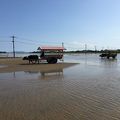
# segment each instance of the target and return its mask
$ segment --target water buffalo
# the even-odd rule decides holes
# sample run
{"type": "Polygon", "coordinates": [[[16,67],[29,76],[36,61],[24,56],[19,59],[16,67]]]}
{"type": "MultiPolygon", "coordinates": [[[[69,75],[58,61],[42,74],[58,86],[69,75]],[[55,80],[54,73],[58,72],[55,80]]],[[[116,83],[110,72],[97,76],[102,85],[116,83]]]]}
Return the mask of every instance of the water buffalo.
{"type": "Polygon", "coordinates": [[[112,53],[108,52],[110,53],[103,53],[99,56],[102,58],[106,57],[107,58],[109,59],[110,57],[114,59],[116,58],[117,54],[118,53],[112,53]]]}
{"type": "Polygon", "coordinates": [[[39,59],[38,55],[31,55],[23,57],[23,60],[28,60],[30,65],[31,62],[32,63],[37,63],[38,62],[39,64],[39,59]]]}

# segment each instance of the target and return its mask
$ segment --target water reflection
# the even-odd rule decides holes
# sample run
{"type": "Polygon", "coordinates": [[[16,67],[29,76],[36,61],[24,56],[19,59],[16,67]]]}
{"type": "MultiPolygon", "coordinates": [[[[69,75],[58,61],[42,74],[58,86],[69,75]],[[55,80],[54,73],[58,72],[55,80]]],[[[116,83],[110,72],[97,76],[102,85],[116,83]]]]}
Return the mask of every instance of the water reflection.
{"type": "Polygon", "coordinates": [[[42,72],[41,73],[40,79],[45,80],[53,80],[57,79],[58,80],[62,80],[63,78],[63,69],[57,69],[59,70],[55,70],[42,72]]]}
{"type": "Polygon", "coordinates": [[[0,65],[0,68],[6,67],[6,65],[0,65]]]}
{"type": "Polygon", "coordinates": [[[34,74],[38,74],[40,72],[38,71],[24,71],[24,73],[28,74],[32,74],[30,75],[34,74]]]}
{"type": "Polygon", "coordinates": [[[36,79],[38,76],[38,74],[33,74],[35,75],[31,74],[27,74],[27,72],[26,72],[20,71],[22,72],[16,72],[4,73],[0,73],[0,80],[18,80],[31,79],[36,79]]]}
{"type": "Polygon", "coordinates": [[[100,63],[101,65],[106,67],[113,68],[114,67],[115,68],[116,67],[117,69],[118,65],[117,59],[108,59],[102,58],[101,60],[100,58],[100,63]]]}
{"type": "Polygon", "coordinates": [[[38,77],[38,79],[43,80],[62,80],[63,78],[63,69],[54,69],[56,70],[42,71],[43,72],[38,71],[34,72],[36,71],[28,71],[26,72],[25,70],[25,73],[29,73],[31,75],[36,74],[38,77]]]}
{"type": "MultiPolygon", "coordinates": [[[[0,80],[9,79],[14,79],[18,78],[18,72],[12,72],[10,73],[0,73],[0,80]]],[[[21,73],[20,71],[19,74],[21,73]]]]}
{"type": "Polygon", "coordinates": [[[5,80],[6,79],[13,80],[17,80],[32,79],[47,80],[62,80],[64,78],[63,69],[57,69],[59,70],[45,71],[41,72],[39,71],[33,72],[35,71],[23,71],[25,72],[21,71],[23,72],[18,72],[4,73],[0,73],[0,80],[5,80]]]}
{"type": "Polygon", "coordinates": [[[13,78],[16,78],[16,74],[17,73],[13,72],[13,78]]]}

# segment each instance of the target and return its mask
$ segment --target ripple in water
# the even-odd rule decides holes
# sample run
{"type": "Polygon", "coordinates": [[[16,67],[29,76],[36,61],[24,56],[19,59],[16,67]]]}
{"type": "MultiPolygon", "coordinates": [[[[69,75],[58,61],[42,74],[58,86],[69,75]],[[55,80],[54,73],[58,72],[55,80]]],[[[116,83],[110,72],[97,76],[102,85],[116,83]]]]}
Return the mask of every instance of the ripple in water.
{"type": "Polygon", "coordinates": [[[81,64],[62,70],[41,72],[29,72],[31,71],[26,72],[4,73],[0,73],[0,120],[119,120],[120,118],[120,70],[118,64],[115,62],[110,62],[104,61],[98,66],[95,65],[81,64]]]}

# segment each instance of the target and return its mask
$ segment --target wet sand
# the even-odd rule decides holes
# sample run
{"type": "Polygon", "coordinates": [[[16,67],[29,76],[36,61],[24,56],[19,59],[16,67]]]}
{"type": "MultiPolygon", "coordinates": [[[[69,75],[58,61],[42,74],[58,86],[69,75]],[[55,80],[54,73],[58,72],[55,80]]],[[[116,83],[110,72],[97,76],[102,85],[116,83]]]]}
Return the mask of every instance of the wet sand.
{"type": "Polygon", "coordinates": [[[40,71],[53,70],[66,68],[72,66],[76,64],[77,63],[67,63],[63,62],[55,64],[51,64],[43,63],[42,62],[38,64],[37,63],[35,64],[29,64],[28,61],[23,61],[22,58],[14,58],[16,59],[12,58],[1,58],[0,61],[0,65],[5,65],[5,67],[0,67],[0,73],[5,72],[9,72],[24,71],[40,71]]]}
{"type": "MultiPolygon", "coordinates": [[[[93,62],[92,64],[88,62],[84,64],[79,64],[63,68],[51,69],[47,69],[43,71],[40,70],[36,71],[28,71],[4,73],[0,73],[0,120],[119,120],[120,118],[120,70],[117,61],[109,61],[103,60],[101,63],[97,64],[93,62]]],[[[59,64],[64,64],[60,63],[57,65],[60,66],[59,64]]],[[[15,63],[18,65],[20,63],[15,63]]],[[[25,65],[28,66],[30,65],[25,65]]]]}

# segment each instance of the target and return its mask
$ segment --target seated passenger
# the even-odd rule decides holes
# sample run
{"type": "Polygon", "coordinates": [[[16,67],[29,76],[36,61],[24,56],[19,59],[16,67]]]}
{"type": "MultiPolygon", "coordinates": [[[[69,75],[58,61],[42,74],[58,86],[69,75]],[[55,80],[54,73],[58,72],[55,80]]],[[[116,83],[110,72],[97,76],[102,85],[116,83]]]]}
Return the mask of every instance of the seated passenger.
{"type": "Polygon", "coordinates": [[[44,51],[41,51],[41,53],[40,57],[44,57],[44,51]]]}

